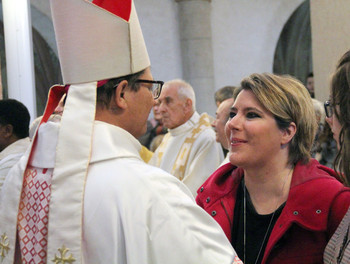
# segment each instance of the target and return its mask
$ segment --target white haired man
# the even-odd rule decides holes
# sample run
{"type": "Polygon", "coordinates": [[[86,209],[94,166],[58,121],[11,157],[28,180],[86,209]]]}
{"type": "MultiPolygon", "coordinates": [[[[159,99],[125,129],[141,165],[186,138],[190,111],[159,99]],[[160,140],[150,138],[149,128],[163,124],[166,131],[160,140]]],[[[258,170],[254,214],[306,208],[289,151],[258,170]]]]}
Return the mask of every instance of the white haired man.
{"type": "Polygon", "coordinates": [[[168,128],[168,132],[164,137],[162,142],[155,152],[149,164],[154,165],[161,168],[175,176],[183,182],[190,190],[195,197],[196,191],[200,186],[211,174],[219,165],[223,160],[223,152],[220,145],[215,140],[215,133],[211,127],[208,115],[206,114],[199,115],[196,110],[195,94],[191,85],[183,80],[177,79],[165,83],[161,94],[159,98],[160,104],[159,108],[164,126],[168,128]]]}

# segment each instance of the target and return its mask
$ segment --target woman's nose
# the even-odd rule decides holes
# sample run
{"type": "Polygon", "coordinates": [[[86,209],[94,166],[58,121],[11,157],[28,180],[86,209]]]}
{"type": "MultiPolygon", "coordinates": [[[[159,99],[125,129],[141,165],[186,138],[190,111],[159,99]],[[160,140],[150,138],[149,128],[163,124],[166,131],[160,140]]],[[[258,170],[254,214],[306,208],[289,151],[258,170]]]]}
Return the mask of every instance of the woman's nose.
{"type": "Polygon", "coordinates": [[[226,126],[227,124],[228,128],[233,129],[239,129],[241,126],[241,119],[237,113],[236,115],[228,120],[226,126]]]}

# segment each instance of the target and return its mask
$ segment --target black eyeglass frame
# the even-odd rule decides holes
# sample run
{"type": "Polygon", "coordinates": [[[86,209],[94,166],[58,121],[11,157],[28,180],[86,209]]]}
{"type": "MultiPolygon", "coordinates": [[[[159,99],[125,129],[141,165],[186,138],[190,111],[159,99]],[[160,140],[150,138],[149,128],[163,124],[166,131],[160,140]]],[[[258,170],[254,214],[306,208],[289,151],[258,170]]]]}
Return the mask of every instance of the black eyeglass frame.
{"type": "MultiPolygon", "coordinates": [[[[158,99],[161,93],[162,88],[164,84],[164,82],[163,81],[147,80],[142,79],[138,79],[133,83],[146,83],[157,84],[158,86],[154,89],[151,90],[154,99],[158,99]]],[[[115,90],[120,83],[121,82],[115,83],[113,87],[115,90]]]]}
{"type": "Polygon", "coordinates": [[[150,80],[138,79],[134,82],[137,83],[144,83],[157,84],[158,86],[154,89],[152,89],[152,94],[154,98],[154,99],[158,99],[161,93],[162,88],[164,84],[164,82],[162,81],[150,80]]]}
{"type": "Polygon", "coordinates": [[[324,107],[326,115],[327,118],[331,118],[333,115],[333,105],[330,100],[328,100],[324,102],[324,107]]]}

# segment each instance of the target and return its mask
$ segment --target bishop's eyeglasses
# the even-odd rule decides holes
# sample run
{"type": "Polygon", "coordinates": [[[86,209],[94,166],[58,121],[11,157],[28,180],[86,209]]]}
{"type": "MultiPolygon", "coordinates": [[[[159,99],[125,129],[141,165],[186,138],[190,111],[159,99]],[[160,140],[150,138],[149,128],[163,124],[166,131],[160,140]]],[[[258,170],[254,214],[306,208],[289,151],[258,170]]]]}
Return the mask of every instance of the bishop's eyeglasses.
{"type": "Polygon", "coordinates": [[[147,80],[141,79],[139,79],[134,82],[136,83],[146,83],[151,85],[151,87],[149,87],[150,92],[151,91],[154,98],[154,99],[158,99],[161,93],[162,88],[164,83],[163,81],[147,80]]]}
{"type": "MultiPolygon", "coordinates": [[[[150,85],[146,86],[151,92],[153,96],[154,99],[158,99],[161,93],[162,88],[164,83],[163,81],[147,80],[141,79],[139,79],[134,82],[136,83],[146,83],[150,85]]],[[[113,87],[115,89],[119,84],[120,83],[115,83],[113,87]]]]}

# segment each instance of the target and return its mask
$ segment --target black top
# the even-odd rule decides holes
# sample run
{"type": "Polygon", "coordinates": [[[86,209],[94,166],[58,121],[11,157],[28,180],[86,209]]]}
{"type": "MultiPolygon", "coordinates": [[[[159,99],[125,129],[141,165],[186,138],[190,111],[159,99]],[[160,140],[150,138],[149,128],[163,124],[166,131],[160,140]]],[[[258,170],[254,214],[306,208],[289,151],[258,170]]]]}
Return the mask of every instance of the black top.
{"type": "Polygon", "coordinates": [[[244,258],[244,189],[243,178],[238,189],[236,203],[234,210],[234,215],[232,233],[231,243],[241,260],[246,264],[250,264],[261,263],[263,258],[266,246],[273,228],[284,207],[285,203],[278,208],[273,216],[273,213],[266,215],[261,215],[257,213],[252,203],[247,188],[246,191],[247,199],[246,210],[246,248],[245,261],[244,258]],[[261,251],[257,263],[256,260],[261,247],[261,251]],[[272,217],[273,217],[269,230],[267,230],[272,217]],[[262,244],[266,233],[268,233],[263,245],[262,244]]]}

